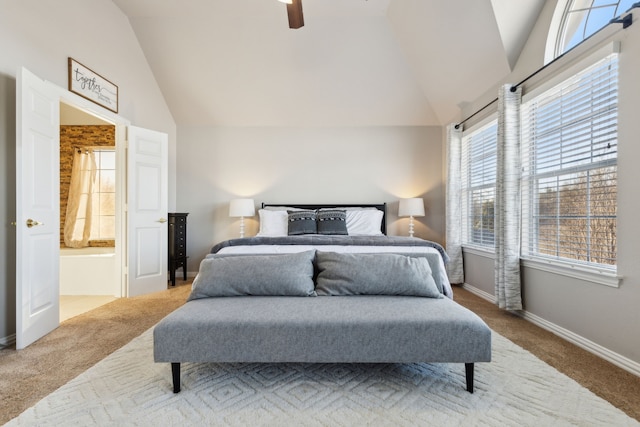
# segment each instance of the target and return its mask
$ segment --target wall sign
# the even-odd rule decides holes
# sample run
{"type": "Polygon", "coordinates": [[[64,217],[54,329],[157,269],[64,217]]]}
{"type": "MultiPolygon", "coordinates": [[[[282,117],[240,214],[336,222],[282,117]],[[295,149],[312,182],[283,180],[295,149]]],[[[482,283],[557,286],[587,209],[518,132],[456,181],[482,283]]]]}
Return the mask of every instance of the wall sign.
{"type": "Polygon", "coordinates": [[[90,69],[84,66],[69,56],[68,61],[68,80],[69,90],[116,113],[118,112],[118,87],[90,69]]]}

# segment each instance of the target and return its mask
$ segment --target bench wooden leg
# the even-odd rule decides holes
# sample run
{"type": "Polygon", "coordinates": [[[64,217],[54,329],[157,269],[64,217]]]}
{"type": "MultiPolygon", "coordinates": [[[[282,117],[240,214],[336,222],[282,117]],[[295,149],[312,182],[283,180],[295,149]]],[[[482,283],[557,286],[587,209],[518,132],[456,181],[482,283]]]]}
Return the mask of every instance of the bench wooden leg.
{"type": "Polygon", "coordinates": [[[471,393],[473,393],[474,389],[474,363],[465,363],[466,386],[466,390],[471,393]]]}
{"type": "Polygon", "coordinates": [[[180,391],[180,363],[171,363],[172,370],[173,390],[174,393],[179,393],[180,391]]]}

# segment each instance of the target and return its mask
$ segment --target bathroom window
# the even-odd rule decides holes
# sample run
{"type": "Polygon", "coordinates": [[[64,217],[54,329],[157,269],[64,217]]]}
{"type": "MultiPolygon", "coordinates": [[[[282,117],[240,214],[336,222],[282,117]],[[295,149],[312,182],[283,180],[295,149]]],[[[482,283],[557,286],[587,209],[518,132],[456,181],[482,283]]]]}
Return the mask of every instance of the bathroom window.
{"type": "Polygon", "coordinates": [[[110,148],[100,148],[94,150],[96,165],[96,174],[92,196],[92,217],[90,237],[90,241],[103,240],[115,240],[115,167],[116,163],[115,150],[110,148]]]}

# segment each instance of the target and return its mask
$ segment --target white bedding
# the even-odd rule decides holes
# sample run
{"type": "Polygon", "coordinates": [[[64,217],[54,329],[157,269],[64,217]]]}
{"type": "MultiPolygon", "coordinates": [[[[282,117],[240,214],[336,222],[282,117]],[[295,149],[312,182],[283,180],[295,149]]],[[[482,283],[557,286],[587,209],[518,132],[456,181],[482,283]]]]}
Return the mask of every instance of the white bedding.
{"type": "Polygon", "coordinates": [[[401,247],[395,246],[366,246],[324,245],[320,246],[306,245],[253,245],[251,246],[231,246],[220,249],[217,253],[232,254],[264,254],[293,253],[306,251],[314,249],[327,252],[350,253],[386,253],[390,252],[417,253],[432,253],[440,255],[435,248],[419,246],[405,246],[401,247]]]}

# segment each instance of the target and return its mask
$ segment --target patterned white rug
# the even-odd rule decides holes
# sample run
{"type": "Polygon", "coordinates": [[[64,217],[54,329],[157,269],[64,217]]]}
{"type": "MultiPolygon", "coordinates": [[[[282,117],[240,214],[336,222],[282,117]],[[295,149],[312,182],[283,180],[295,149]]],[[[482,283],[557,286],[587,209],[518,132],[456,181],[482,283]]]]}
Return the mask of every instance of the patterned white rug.
{"type": "Polygon", "coordinates": [[[638,422],[505,338],[493,332],[493,362],[476,364],[475,394],[466,393],[463,364],[248,364],[182,364],[182,392],[172,394],[170,365],[153,363],[152,334],[150,330],[48,396],[6,425],[11,426],[57,425],[72,426],[189,426],[193,425],[234,426],[474,426],[639,426],[638,422]]]}

